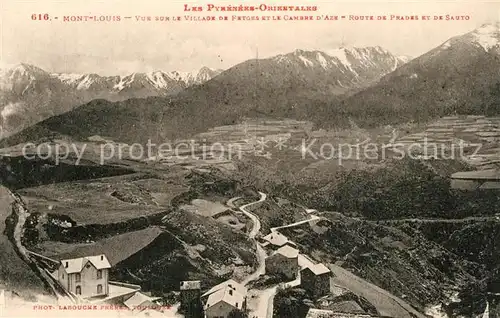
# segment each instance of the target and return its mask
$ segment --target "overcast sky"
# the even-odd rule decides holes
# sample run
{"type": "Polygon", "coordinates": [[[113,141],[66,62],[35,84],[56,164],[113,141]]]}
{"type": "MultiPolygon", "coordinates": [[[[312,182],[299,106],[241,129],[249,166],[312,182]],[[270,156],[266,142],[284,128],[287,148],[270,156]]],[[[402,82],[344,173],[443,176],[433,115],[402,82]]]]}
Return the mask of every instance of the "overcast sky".
{"type": "MultiPolygon", "coordinates": [[[[379,45],[398,55],[409,55],[415,57],[440,44],[453,36],[468,32],[484,23],[498,22],[500,2],[460,1],[447,2],[425,1],[318,1],[306,0],[289,2],[285,4],[318,5],[318,11],[310,14],[319,15],[447,15],[470,15],[470,21],[360,21],[266,22],[258,21],[236,22],[136,22],[131,20],[112,23],[82,22],[61,22],[63,15],[110,15],[131,16],[139,15],[160,16],[184,15],[183,8],[184,2],[163,0],[38,0],[34,1],[0,0],[0,30],[1,34],[0,51],[0,63],[4,65],[22,62],[33,64],[52,72],[97,73],[103,75],[126,74],[132,72],[159,70],[191,71],[205,65],[214,68],[226,68],[255,56],[257,46],[261,58],[300,49],[315,49],[327,51],[341,45],[361,47],[379,45]],[[44,22],[30,20],[33,13],[47,13],[52,17],[59,16],[58,21],[44,22]]],[[[262,4],[273,5],[286,2],[277,0],[238,1],[191,1],[190,4],[262,4]]],[[[212,13],[204,12],[197,15],[209,15],[212,13]]]]}

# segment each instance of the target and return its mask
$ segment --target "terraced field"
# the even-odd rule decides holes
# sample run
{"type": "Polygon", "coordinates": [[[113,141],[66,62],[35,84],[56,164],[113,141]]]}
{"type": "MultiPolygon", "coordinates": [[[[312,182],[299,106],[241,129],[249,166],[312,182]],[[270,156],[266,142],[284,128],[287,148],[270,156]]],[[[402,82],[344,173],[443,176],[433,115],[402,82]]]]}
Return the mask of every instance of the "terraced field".
{"type": "Polygon", "coordinates": [[[427,145],[429,155],[436,153],[438,158],[449,156],[454,152],[455,155],[460,155],[460,150],[464,154],[463,159],[479,169],[488,169],[500,166],[500,117],[470,116],[452,116],[448,117],[444,117],[430,124],[424,131],[407,135],[397,140],[397,144],[402,144],[408,147],[415,144],[427,145]]]}
{"type": "MultiPolygon", "coordinates": [[[[418,126],[410,124],[394,127],[390,126],[373,130],[365,130],[356,127],[354,123],[351,129],[336,131],[312,131],[312,124],[304,121],[285,120],[281,121],[269,120],[248,120],[242,124],[216,127],[207,132],[196,135],[195,139],[204,144],[205,150],[218,143],[225,152],[231,151],[234,158],[239,151],[243,156],[249,155],[262,157],[268,159],[286,158],[288,162],[292,162],[296,159],[304,161],[301,166],[309,164],[313,161],[328,159],[336,159],[343,154],[338,153],[339,148],[334,149],[329,157],[322,156],[318,159],[306,155],[304,160],[302,144],[309,145],[312,153],[319,154],[320,148],[326,144],[336,147],[343,145],[344,155],[348,147],[355,148],[371,142],[377,145],[380,152],[385,147],[389,149],[387,157],[397,148],[418,158],[428,158],[445,159],[460,158],[481,170],[500,166],[500,117],[489,117],[468,115],[443,117],[425,126],[418,126]]],[[[346,161],[355,160],[363,160],[367,158],[346,158],[346,161]]]]}

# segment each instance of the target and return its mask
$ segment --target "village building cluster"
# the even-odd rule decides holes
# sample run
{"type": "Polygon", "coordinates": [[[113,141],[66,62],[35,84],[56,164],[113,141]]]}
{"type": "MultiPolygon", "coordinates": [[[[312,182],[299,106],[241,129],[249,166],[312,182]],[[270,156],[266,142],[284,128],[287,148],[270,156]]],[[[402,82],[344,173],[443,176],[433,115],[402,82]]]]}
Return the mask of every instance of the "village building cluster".
{"type": "MultiPolygon", "coordinates": [[[[260,243],[265,249],[268,256],[265,258],[265,273],[268,275],[277,275],[282,277],[286,281],[300,280],[300,286],[306,290],[313,296],[319,298],[330,293],[330,278],[332,274],[330,270],[323,264],[319,264],[315,263],[304,255],[300,253],[296,245],[285,236],[277,232],[274,232],[262,238],[260,243]]],[[[201,295],[201,285],[199,281],[185,281],[180,283],[180,290],[181,308],[188,309],[193,308],[197,309],[200,303],[203,304],[204,317],[209,318],[230,318],[232,313],[239,312],[243,313],[247,311],[247,307],[248,289],[240,283],[231,279],[212,287],[201,295]]]]}
{"type": "MultiPolygon", "coordinates": [[[[105,254],[61,260],[56,270],[51,273],[52,277],[67,293],[77,304],[109,304],[120,305],[136,313],[162,313],[162,308],[159,297],[151,297],[148,293],[142,292],[140,286],[121,282],[110,281],[110,271],[112,266],[105,254]]],[[[323,264],[318,264],[299,252],[298,247],[285,236],[277,232],[273,232],[261,238],[259,244],[265,248],[267,256],[265,260],[265,274],[284,278],[283,281],[294,281],[309,293],[312,297],[319,298],[330,293],[331,271],[323,264]]],[[[189,318],[226,318],[231,317],[236,313],[247,313],[247,307],[248,289],[243,284],[231,279],[210,288],[202,294],[202,282],[198,280],[182,281],[179,286],[180,312],[189,318]]]]}
{"type": "Polygon", "coordinates": [[[266,250],[269,255],[265,261],[266,274],[270,274],[279,275],[290,280],[294,280],[300,277],[300,286],[306,290],[311,295],[317,298],[321,297],[330,293],[331,285],[330,277],[332,276],[330,269],[323,264],[319,263],[317,264],[311,260],[305,255],[300,253],[296,244],[291,241],[285,236],[278,232],[272,232],[262,238],[262,245],[266,250]]]}

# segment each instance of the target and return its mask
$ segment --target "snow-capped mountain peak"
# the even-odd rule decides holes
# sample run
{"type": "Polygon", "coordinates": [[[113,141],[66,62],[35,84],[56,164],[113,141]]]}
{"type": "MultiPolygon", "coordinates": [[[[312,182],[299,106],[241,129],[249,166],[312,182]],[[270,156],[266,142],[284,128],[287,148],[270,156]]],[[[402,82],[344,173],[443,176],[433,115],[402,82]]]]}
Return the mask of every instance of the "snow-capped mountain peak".
{"type": "Polygon", "coordinates": [[[68,73],[53,73],[50,75],[57,78],[62,81],[61,82],[71,85],[75,84],[81,80],[85,75],[84,74],[68,73]]]}
{"type": "Polygon", "coordinates": [[[9,78],[14,81],[22,79],[23,80],[35,80],[42,75],[44,77],[48,75],[48,73],[41,69],[35,66],[23,63],[22,63],[15,66],[10,69],[5,71],[9,78]]]}
{"type": "Polygon", "coordinates": [[[500,53],[499,48],[500,50],[500,21],[495,23],[489,23],[481,25],[480,27],[470,32],[463,35],[456,36],[446,41],[434,50],[430,52],[433,54],[437,54],[441,51],[448,50],[457,46],[457,44],[459,48],[463,45],[471,45],[482,50],[486,52],[490,52],[495,49],[500,53]]]}
{"type": "Polygon", "coordinates": [[[0,89],[2,90],[7,89],[21,95],[23,95],[31,89],[32,89],[39,83],[43,82],[51,76],[48,73],[41,69],[35,66],[23,63],[21,63],[12,67],[8,69],[3,69],[0,73],[0,89]]]}
{"type": "Polygon", "coordinates": [[[348,49],[341,47],[343,48],[339,48],[331,50],[327,52],[331,57],[335,58],[343,65],[347,68],[350,68],[351,64],[347,57],[347,54],[345,54],[349,51],[348,49]]]}
{"type": "Polygon", "coordinates": [[[167,79],[171,79],[170,78],[165,72],[161,71],[153,71],[155,72],[150,72],[145,74],[147,78],[157,89],[161,89],[169,87],[168,86],[167,79]]]}
{"type": "Polygon", "coordinates": [[[94,82],[94,80],[90,74],[88,74],[84,76],[82,80],[78,83],[77,88],[78,90],[82,90],[89,89],[90,87],[94,82]]]}
{"type": "Polygon", "coordinates": [[[410,56],[404,55],[399,55],[401,56],[397,56],[398,60],[399,60],[404,64],[409,62],[412,58],[410,56]]]}
{"type": "Polygon", "coordinates": [[[196,75],[195,81],[199,84],[203,83],[216,76],[222,72],[222,70],[218,69],[214,69],[207,67],[202,67],[198,72],[196,75]]]}
{"type": "Polygon", "coordinates": [[[340,47],[325,51],[297,49],[287,54],[281,54],[270,58],[269,60],[277,64],[278,68],[285,68],[295,76],[306,78],[315,78],[318,82],[327,83],[327,89],[336,94],[341,94],[352,88],[360,88],[379,79],[384,75],[393,71],[398,67],[406,63],[410,59],[396,56],[380,46],[359,48],[353,47],[340,47]]]}
{"type": "Polygon", "coordinates": [[[322,68],[326,70],[329,66],[329,64],[325,56],[322,52],[317,52],[316,54],[316,58],[319,63],[320,64],[322,68]]]}
{"type": "Polygon", "coordinates": [[[470,33],[472,40],[475,44],[479,45],[487,51],[488,51],[495,47],[499,46],[500,42],[500,23],[499,22],[492,24],[485,24],[470,33]]]}
{"type": "Polygon", "coordinates": [[[354,47],[341,47],[325,51],[309,51],[298,49],[289,54],[275,56],[273,59],[279,63],[297,63],[305,67],[310,68],[321,67],[324,71],[336,69],[342,72],[348,72],[357,76],[361,68],[368,69],[383,64],[391,65],[389,71],[391,71],[410,60],[410,58],[405,56],[395,56],[385,49],[379,46],[373,47],[358,48],[354,47]]]}

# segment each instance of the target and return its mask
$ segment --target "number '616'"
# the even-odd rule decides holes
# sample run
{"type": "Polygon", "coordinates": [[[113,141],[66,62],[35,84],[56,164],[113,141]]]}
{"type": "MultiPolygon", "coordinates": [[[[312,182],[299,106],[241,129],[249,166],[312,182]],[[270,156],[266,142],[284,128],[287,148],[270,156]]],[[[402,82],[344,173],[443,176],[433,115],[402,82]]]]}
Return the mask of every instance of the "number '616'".
{"type": "Polygon", "coordinates": [[[43,14],[32,14],[31,19],[34,20],[49,20],[49,14],[47,13],[43,14]]]}

